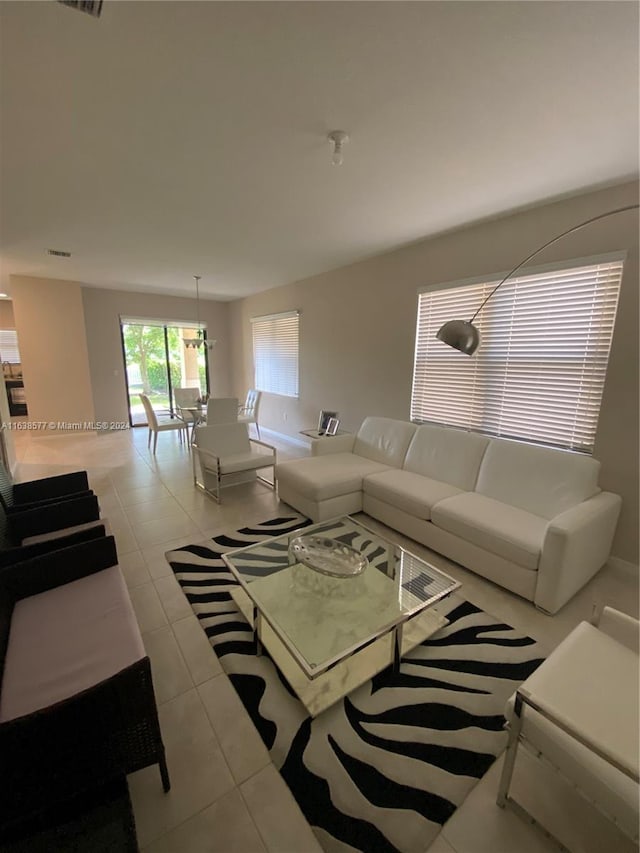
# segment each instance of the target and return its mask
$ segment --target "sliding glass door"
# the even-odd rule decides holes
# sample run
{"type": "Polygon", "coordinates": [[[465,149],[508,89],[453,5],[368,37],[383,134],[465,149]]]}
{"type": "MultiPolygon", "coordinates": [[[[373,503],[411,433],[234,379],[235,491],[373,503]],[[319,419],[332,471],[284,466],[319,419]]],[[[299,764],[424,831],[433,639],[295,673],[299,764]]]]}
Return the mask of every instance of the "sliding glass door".
{"type": "Polygon", "coordinates": [[[209,393],[209,380],[208,365],[205,348],[186,348],[182,339],[194,337],[193,327],[167,323],[153,323],[122,319],[121,324],[122,343],[129,408],[129,418],[132,426],[146,425],[147,421],[139,395],[144,392],[149,398],[152,406],[158,415],[175,416],[174,389],[181,387],[197,387],[203,393],[209,393]]]}

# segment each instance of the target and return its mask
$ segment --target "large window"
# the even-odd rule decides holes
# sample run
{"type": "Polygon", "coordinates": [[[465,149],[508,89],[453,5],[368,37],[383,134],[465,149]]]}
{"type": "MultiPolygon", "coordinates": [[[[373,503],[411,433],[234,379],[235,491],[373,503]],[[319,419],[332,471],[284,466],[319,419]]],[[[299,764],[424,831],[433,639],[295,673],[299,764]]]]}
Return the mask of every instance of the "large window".
{"type": "Polygon", "coordinates": [[[298,397],[299,311],[290,312],[251,318],[252,327],[255,381],[255,387],[260,390],[286,396],[298,397]]]}
{"type": "Polygon", "coordinates": [[[469,319],[498,281],[449,286],[420,293],[419,298],[411,410],[411,420],[438,423],[590,453],[593,448],[617,306],[623,263],[619,256],[609,256],[598,263],[567,268],[544,269],[509,280],[489,301],[475,321],[481,333],[481,344],[473,358],[459,352],[435,338],[439,327],[449,319],[469,319]]]}

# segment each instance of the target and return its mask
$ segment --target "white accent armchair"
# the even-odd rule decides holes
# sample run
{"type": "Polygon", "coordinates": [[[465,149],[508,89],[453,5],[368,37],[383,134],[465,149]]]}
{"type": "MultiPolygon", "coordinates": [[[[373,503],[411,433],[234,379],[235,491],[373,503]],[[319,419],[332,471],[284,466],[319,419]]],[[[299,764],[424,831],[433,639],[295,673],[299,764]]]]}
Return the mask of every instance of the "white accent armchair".
{"type": "Polygon", "coordinates": [[[193,464],[194,484],[220,503],[221,499],[220,491],[225,481],[239,480],[239,475],[254,472],[257,479],[275,490],[276,484],[275,476],[276,454],[275,448],[261,441],[249,438],[247,425],[237,422],[196,426],[193,448],[193,464]],[[266,467],[274,467],[274,474],[272,482],[258,475],[257,471],[266,467]],[[200,469],[201,480],[198,476],[198,465],[200,469]]]}
{"type": "Polygon", "coordinates": [[[244,405],[239,408],[238,413],[238,421],[248,424],[255,424],[258,437],[260,439],[260,431],[258,421],[258,416],[262,392],[255,389],[249,389],[244,405]]]}
{"type": "Polygon", "coordinates": [[[559,645],[537,670],[525,681],[508,702],[506,713],[509,739],[497,801],[500,808],[507,806],[541,829],[541,824],[508,794],[519,743],[529,747],[575,786],[578,791],[634,841],[638,841],[639,811],[639,691],[638,620],[605,606],[597,626],[582,621],[559,645]]]}

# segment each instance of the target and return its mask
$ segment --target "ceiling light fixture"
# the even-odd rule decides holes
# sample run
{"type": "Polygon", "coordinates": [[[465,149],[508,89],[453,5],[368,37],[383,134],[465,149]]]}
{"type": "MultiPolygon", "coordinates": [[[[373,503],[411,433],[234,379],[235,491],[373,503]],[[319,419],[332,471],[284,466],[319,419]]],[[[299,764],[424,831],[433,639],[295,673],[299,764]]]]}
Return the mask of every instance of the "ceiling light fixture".
{"type": "Polygon", "coordinates": [[[343,147],[349,140],[349,136],[345,131],[339,130],[334,130],[329,133],[327,139],[333,144],[332,165],[339,166],[343,164],[343,147]]]}
{"type": "Polygon", "coordinates": [[[198,348],[203,347],[208,350],[212,349],[216,342],[215,340],[207,339],[205,330],[201,326],[200,322],[199,299],[199,282],[202,277],[196,275],[192,277],[195,279],[196,287],[196,302],[197,324],[197,336],[192,338],[183,338],[183,342],[186,348],[198,348]]]}
{"type": "Polygon", "coordinates": [[[474,354],[480,344],[480,334],[473,322],[486,304],[503,284],[514,275],[516,271],[546,248],[566,236],[598,220],[627,211],[640,208],[640,204],[633,204],[597,215],[572,227],[549,240],[517,264],[493,289],[481,304],[469,321],[458,319],[448,321],[444,323],[436,334],[436,338],[453,348],[469,356],[474,354]]]}

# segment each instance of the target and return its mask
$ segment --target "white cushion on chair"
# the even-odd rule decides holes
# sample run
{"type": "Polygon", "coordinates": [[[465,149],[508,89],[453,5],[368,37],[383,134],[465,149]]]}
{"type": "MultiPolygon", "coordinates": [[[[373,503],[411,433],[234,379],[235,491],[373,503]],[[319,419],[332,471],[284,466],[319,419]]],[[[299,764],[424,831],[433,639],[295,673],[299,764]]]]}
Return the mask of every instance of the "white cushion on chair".
{"type": "Polygon", "coordinates": [[[19,600],[13,610],[0,699],[0,722],[14,719],[62,701],[107,679],[144,657],[145,652],[135,616],[121,570],[118,566],[113,566],[59,587],[19,600]]]}

